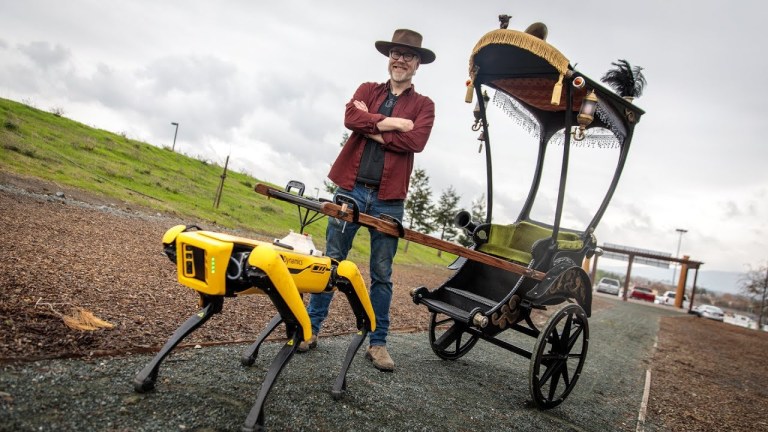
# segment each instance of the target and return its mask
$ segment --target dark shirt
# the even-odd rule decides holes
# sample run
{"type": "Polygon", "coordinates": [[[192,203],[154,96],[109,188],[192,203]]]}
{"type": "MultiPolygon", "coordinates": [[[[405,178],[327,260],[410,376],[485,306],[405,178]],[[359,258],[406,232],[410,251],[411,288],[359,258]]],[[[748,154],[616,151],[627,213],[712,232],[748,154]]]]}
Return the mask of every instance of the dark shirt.
{"type": "MultiPolygon", "coordinates": [[[[369,138],[366,142],[357,176],[357,180],[368,185],[379,185],[383,168],[385,156],[385,152],[381,145],[376,141],[369,138]]],[[[397,97],[389,91],[387,97],[378,112],[388,117],[391,116],[394,106],[397,101],[397,97]]]]}
{"type": "Polygon", "coordinates": [[[346,106],[345,117],[345,126],[353,132],[342,148],[328,175],[329,179],[344,189],[353,189],[356,181],[362,155],[367,139],[364,134],[381,134],[385,143],[380,145],[385,152],[384,164],[377,197],[382,200],[390,200],[405,199],[407,193],[414,160],[414,154],[423,151],[431,132],[434,120],[434,104],[431,99],[416,92],[413,86],[402,93],[393,109],[392,116],[409,119],[414,122],[414,129],[409,132],[389,131],[383,132],[378,130],[377,123],[386,117],[378,112],[390,89],[389,83],[375,83],[369,82],[361,85],[346,106]],[[357,109],[353,103],[356,99],[368,105],[369,112],[357,109]]]}

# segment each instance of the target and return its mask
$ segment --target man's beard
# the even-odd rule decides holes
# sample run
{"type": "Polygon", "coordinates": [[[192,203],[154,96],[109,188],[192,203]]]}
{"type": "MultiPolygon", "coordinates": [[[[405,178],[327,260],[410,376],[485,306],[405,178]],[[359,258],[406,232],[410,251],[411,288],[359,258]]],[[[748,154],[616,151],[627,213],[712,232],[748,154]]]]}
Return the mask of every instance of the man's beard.
{"type": "Polygon", "coordinates": [[[390,75],[391,79],[395,82],[400,83],[408,82],[413,78],[413,73],[406,71],[402,69],[392,69],[390,75]]]}

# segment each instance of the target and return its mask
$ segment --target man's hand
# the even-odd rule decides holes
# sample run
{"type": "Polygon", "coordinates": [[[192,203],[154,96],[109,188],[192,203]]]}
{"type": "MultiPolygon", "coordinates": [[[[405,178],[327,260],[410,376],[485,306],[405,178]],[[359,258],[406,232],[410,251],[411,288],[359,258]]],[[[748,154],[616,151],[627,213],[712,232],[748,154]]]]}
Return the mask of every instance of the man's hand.
{"type": "Polygon", "coordinates": [[[380,134],[365,134],[366,138],[372,139],[380,144],[384,144],[385,143],[382,135],[380,134]]]}

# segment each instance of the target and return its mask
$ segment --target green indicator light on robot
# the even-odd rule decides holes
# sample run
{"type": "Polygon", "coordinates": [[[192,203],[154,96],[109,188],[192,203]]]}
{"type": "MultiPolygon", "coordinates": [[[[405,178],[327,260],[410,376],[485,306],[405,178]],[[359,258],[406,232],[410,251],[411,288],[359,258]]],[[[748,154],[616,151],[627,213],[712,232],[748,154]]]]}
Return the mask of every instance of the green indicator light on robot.
{"type": "Polygon", "coordinates": [[[212,257],[211,260],[211,272],[212,274],[215,273],[216,262],[215,261],[215,257],[212,257]]]}

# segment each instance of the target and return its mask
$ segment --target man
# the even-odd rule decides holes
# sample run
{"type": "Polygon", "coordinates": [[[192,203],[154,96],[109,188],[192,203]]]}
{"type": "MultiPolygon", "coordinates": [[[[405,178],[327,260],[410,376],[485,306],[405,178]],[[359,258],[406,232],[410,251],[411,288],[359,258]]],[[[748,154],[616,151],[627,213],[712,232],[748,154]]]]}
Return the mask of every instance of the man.
{"type": "MultiPolygon", "coordinates": [[[[385,214],[402,220],[405,200],[414,161],[414,153],[424,150],[434,122],[434,103],[427,97],[416,93],[411,80],[421,64],[427,64],[435,61],[435,53],[421,46],[422,36],[413,30],[399,29],[394,32],[391,42],[378,40],[374,45],[378,51],[389,58],[388,67],[390,78],[386,83],[363,83],[346,106],[344,125],[352,132],[333,165],[328,176],[337,186],[336,193],[354,197],[360,211],[376,217],[385,214]]],[[[394,363],[386,348],[386,341],[389,325],[389,312],[392,296],[392,265],[399,239],[370,229],[371,242],[370,271],[371,278],[370,295],[376,321],[376,329],[371,334],[366,356],[378,370],[394,371],[394,363]]],[[[346,259],[359,226],[329,217],[326,235],[326,255],[338,260],[346,259]]],[[[333,293],[311,295],[308,311],[312,325],[312,338],[299,346],[299,353],[317,347],[317,335],[326,316],[333,293]]]]}

